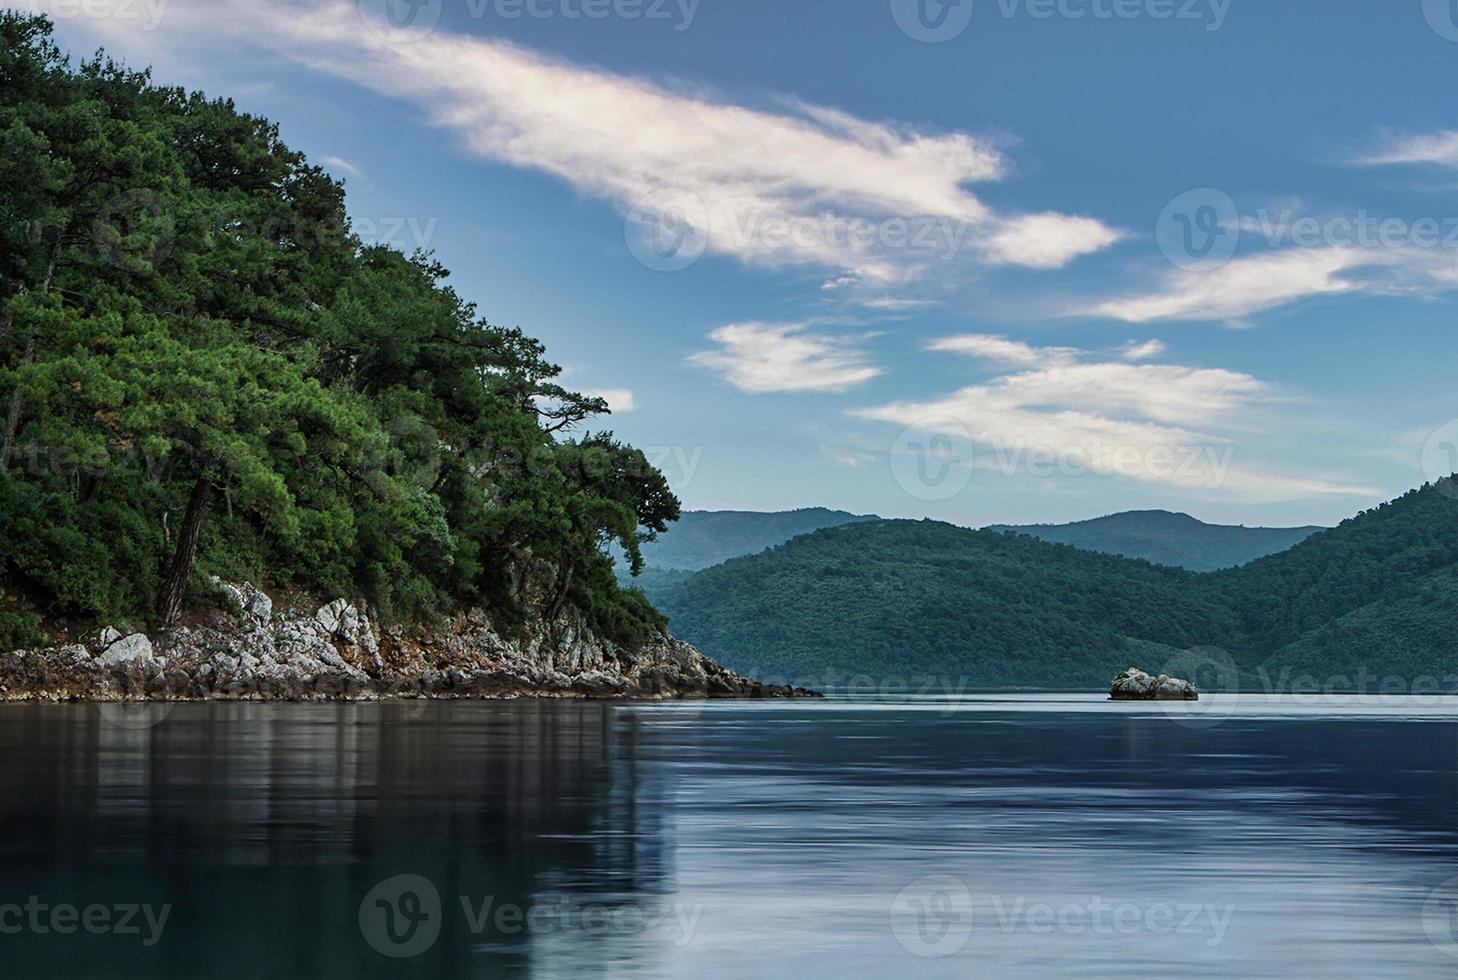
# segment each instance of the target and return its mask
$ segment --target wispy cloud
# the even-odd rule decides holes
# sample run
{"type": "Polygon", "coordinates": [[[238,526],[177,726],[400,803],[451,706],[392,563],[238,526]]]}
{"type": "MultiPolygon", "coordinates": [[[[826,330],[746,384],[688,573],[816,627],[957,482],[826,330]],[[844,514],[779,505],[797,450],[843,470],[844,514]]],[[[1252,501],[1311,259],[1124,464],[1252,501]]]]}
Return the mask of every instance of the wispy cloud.
{"type": "Polygon", "coordinates": [[[1385,257],[1355,248],[1335,247],[1267,252],[1237,259],[1218,269],[1208,271],[1170,270],[1155,289],[1081,306],[1070,312],[1103,316],[1134,323],[1167,320],[1231,321],[1315,296],[1351,293],[1363,287],[1346,274],[1364,265],[1381,262],[1385,257]]]}
{"type": "Polygon", "coordinates": [[[1458,169],[1458,129],[1424,134],[1414,134],[1389,137],[1381,148],[1369,155],[1357,158],[1354,162],[1360,165],[1375,166],[1408,165],[1434,165],[1458,169]]]}
{"type": "Polygon", "coordinates": [[[1229,438],[1205,430],[1226,427],[1242,408],[1275,397],[1270,386],[1253,376],[1229,370],[1103,360],[1093,353],[1067,348],[1035,347],[1000,337],[976,334],[947,338],[930,345],[933,350],[967,356],[1002,367],[1005,373],[942,397],[921,401],[903,401],[853,411],[856,417],[934,430],[951,422],[999,454],[1046,453],[1083,470],[1138,480],[1200,488],[1224,487],[1258,498],[1283,499],[1323,494],[1365,494],[1373,491],[1330,480],[1280,474],[1237,462],[1238,449],[1229,438]]]}
{"type": "Polygon", "coordinates": [[[787,392],[842,391],[870,380],[881,373],[854,345],[855,339],[814,332],[805,324],[747,322],[720,327],[708,335],[718,348],[693,354],[687,359],[693,364],[713,371],[742,391],[753,393],[787,392]]]}
{"type": "Polygon", "coordinates": [[[351,176],[362,177],[363,173],[362,168],[340,157],[332,155],[322,155],[319,159],[322,164],[329,168],[342,171],[351,176]]]}
{"type": "Polygon", "coordinates": [[[1458,252],[1449,247],[1430,247],[1402,242],[1391,246],[1334,244],[1321,246],[1274,248],[1238,258],[1215,270],[1167,270],[1153,289],[1124,296],[1074,304],[1066,311],[1071,315],[1105,316],[1131,323],[1166,321],[1208,321],[1241,324],[1244,318],[1309,299],[1352,294],[1433,298],[1458,290],[1458,252]]]}
{"type": "Polygon", "coordinates": [[[963,132],[937,132],[897,122],[870,121],[830,108],[782,99],[772,109],[742,104],[687,86],[579,65],[495,38],[456,35],[440,30],[418,39],[365,20],[350,0],[201,0],[170,10],[163,28],[179,32],[224,32],[263,44],[312,68],[420,106],[430,123],[453,130],[481,157],[555,175],[586,195],[610,202],[625,214],[646,209],[706,236],[708,251],[758,265],[809,268],[864,286],[876,296],[941,268],[950,283],[966,275],[969,265],[1013,265],[1052,269],[1113,244],[1120,234],[1092,217],[1049,212],[1002,212],[983,202],[967,185],[1005,179],[1012,169],[998,141],[963,132]]]}
{"type": "Polygon", "coordinates": [[[1156,339],[1143,342],[1130,341],[1121,351],[1121,356],[1124,360],[1134,362],[1148,360],[1163,356],[1167,351],[1166,344],[1156,339]]]}

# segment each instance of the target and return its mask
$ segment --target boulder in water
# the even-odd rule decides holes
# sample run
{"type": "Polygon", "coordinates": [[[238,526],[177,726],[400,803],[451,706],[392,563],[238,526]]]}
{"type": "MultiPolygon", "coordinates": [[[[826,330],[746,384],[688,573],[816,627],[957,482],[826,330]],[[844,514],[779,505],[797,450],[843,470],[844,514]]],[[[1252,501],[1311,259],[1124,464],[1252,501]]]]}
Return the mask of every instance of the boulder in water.
{"type": "Polygon", "coordinates": [[[1137,668],[1132,667],[1116,676],[1110,690],[1110,700],[1172,700],[1179,701],[1199,699],[1199,692],[1196,685],[1188,681],[1163,675],[1155,677],[1137,668]]]}

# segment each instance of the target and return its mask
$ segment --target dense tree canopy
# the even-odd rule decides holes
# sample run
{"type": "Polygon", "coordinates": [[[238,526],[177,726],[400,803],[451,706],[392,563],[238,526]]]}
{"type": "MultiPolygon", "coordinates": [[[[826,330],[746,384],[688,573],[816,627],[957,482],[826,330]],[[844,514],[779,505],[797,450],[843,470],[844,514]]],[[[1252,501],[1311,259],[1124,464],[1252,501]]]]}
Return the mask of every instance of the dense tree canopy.
{"type": "Polygon", "coordinates": [[[1216,668],[1195,678],[1208,686],[1291,689],[1303,677],[1337,689],[1377,691],[1384,678],[1425,678],[1452,688],[1458,673],[1458,485],[1449,481],[1419,489],[1280,553],[1234,570],[1202,574],[1051,544],[1026,536],[965,529],[935,522],[877,521],[822,530],[753,557],[737,559],[681,579],[655,582],[654,597],[670,615],[676,635],[705,647],[733,668],[830,684],[855,676],[937,678],[984,685],[1099,687],[1125,666],[1178,670],[1216,668]],[[1193,648],[1207,652],[1202,658],[1181,654],[1193,648]]]}
{"type": "Polygon", "coordinates": [[[663,622],[639,593],[618,588],[606,552],[618,548],[630,556],[678,515],[679,503],[641,453],[603,433],[580,432],[606,405],[563,389],[541,345],[517,330],[494,327],[444,283],[448,272],[431,258],[364,244],[349,228],[342,185],[283,144],[273,123],[238,112],[233,104],[166,87],[101,56],[74,66],[55,45],[46,19],[6,12],[0,15],[0,478],[0,566],[12,618],[17,596],[47,616],[173,621],[204,573],[253,578],[324,594],[362,595],[387,617],[427,617],[473,603],[519,615],[523,569],[550,570],[552,603],[572,602],[618,639],[633,642],[661,628],[663,622]]]}

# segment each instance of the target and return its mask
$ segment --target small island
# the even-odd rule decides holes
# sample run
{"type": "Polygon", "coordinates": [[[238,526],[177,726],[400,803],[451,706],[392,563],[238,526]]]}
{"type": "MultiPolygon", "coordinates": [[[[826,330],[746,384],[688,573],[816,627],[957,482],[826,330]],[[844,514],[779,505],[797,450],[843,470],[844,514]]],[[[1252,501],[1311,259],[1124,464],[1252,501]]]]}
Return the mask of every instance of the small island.
{"type": "Polygon", "coordinates": [[[1193,701],[1199,699],[1199,692],[1196,685],[1188,681],[1162,674],[1156,677],[1136,668],[1132,667],[1116,676],[1110,690],[1110,700],[1153,701],[1193,701]]]}

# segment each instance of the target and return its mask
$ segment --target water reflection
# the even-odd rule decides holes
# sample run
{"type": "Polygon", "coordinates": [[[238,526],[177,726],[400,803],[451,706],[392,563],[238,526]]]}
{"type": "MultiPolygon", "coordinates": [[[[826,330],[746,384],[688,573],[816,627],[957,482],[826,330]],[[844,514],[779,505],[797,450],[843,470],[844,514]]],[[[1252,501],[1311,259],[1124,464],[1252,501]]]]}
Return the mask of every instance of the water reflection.
{"type": "Polygon", "coordinates": [[[939,703],[857,702],[635,706],[545,702],[320,706],[178,705],[152,726],[114,723],[93,706],[9,706],[0,713],[0,951],[6,976],[603,976],[934,974],[1135,976],[1206,975],[1448,976],[1458,963],[1423,927],[1431,891],[1458,873],[1458,711],[1442,704],[1418,713],[1362,705],[1332,713],[1286,702],[1247,702],[1220,726],[1196,730],[1154,710],[1112,709],[1091,699],[1012,698],[939,703]],[[108,932],[5,931],[4,905],[36,897],[49,904],[172,907],[160,942],[108,932]]]}

